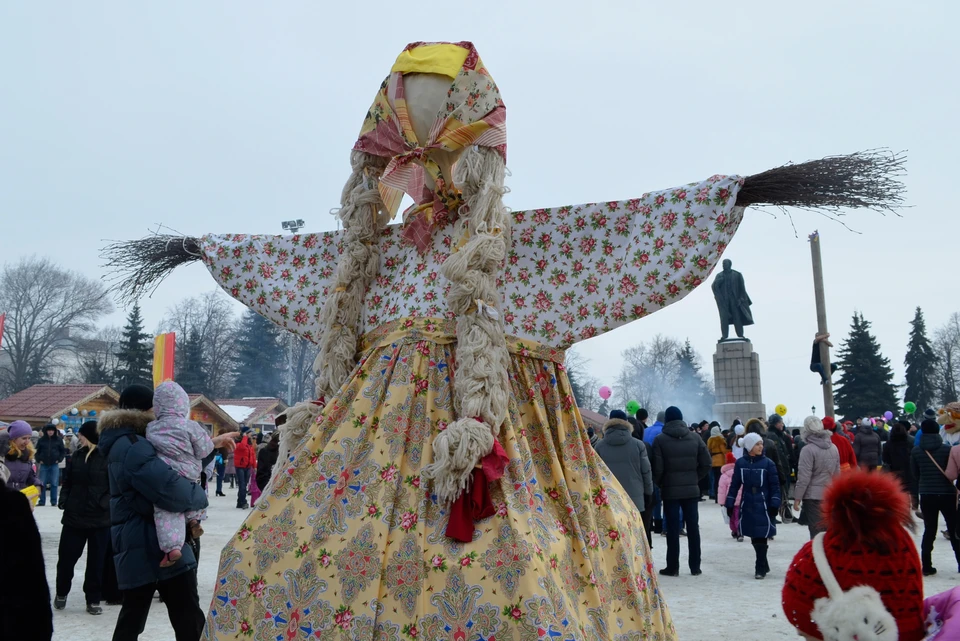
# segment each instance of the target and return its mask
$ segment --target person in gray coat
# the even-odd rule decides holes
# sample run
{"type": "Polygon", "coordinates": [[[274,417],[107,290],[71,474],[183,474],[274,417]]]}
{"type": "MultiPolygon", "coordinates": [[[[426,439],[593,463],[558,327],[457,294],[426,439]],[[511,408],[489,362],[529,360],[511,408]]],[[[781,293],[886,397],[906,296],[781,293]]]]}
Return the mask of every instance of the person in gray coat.
{"type": "Polygon", "coordinates": [[[644,444],[632,436],[632,426],[626,419],[625,413],[620,410],[613,410],[610,414],[610,419],[604,426],[602,439],[597,442],[595,449],[610,470],[626,491],[640,513],[644,512],[646,506],[652,503],[653,483],[651,466],[644,444]]]}
{"type": "Polygon", "coordinates": [[[701,554],[698,509],[700,495],[699,481],[709,473],[711,466],[711,457],[703,440],[685,426],[681,411],[675,407],[669,407],[665,413],[666,423],[661,434],[654,439],[653,480],[661,491],[665,516],[667,537],[667,553],[666,566],[659,571],[662,576],[679,576],[679,543],[681,512],[686,523],[689,555],[689,567],[694,577],[701,574],[701,554]]]}
{"type": "Polygon", "coordinates": [[[819,533],[827,530],[821,522],[821,503],[825,489],[840,471],[840,460],[838,448],[831,441],[832,433],[824,428],[822,421],[813,415],[804,420],[801,436],[805,444],[800,453],[798,464],[797,481],[795,490],[794,511],[799,510],[802,504],[801,523],[807,523],[811,540],[819,533]]]}
{"type": "Polygon", "coordinates": [[[861,427],[857,431],[853,445],[858,464],[863,469],[869,471],[873,471],[881,465],[882,445],[881,437],[874,431],[870,418],[864,418],[861,423],[861,427]]]}

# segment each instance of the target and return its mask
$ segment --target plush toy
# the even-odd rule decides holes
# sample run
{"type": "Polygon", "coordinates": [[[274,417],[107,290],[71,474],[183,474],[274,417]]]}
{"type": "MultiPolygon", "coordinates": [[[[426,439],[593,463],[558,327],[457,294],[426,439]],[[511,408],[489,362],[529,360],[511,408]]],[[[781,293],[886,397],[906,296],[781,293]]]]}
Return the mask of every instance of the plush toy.
{"type": "Polygon", "coordinates": [[[937,418],[937,422],[941,425],[941,435],[944,442],[952,446],[960,444],[960,402],[953,402],[948,404],[939,410],[937,418]]]}

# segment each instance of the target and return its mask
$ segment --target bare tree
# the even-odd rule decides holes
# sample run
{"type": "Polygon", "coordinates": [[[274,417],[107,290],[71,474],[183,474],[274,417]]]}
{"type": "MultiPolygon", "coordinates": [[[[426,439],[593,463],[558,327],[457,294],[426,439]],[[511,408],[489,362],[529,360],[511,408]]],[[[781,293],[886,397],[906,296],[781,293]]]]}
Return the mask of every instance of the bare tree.
{"type": "Polygon", "coordinates": [[[90,336],[78,339],[75,345],[77,367],[72,377],[79,382],[97,384],[117,385],[117,372],[119,364],[119,355],[122,333],[120,328],[116,326],[109,326],[98,330],[90,336]]]}
{"type": "Polygon", "coordinates": [[[292,340],[293,348],[293,366],[289,374],[293,376],[293,397],[290,401],[291,404],[305,400],[315,400],[315,392],[313,364],[319,352],[319,347],[307,340],[291,335],[285,340],[285,346],[288,351],[292,340]]]}
{"type": "Polygon", "coordinates": [[[72,336],[91,331],[95,322],[113,309],[105,287],[98,281],[59,267],[48,259],[34,256],[22,259],[14,265],[5,265],[0,276],[0,312],[6,313],[3,341],[8,357],[0,366],[0,386],[6,393],[12,393],[38,383],[53,380],[55,374],[53,370],[59,353],[70,348],[72,336]]]}
{"type": "Polygon", "coordinates": [[[599,383],[595,378],[589,375],[587,368],[589,361],[578,349],[568,349],[566,356],[564,366],[568,376],[578,407],[596,411],[601,403],[598,394],[599,383]]]}
{"type": "Polygon", "coordinates": [[[627,349],[622,352],[622,361],[621,372],[615,387],[616,399],[621,406],[634,399],[652,415],[670,405],[675,397],[675,390],[681,371],[678,355],[684,346],[675,339],[658,334],[648,343],[644,343],[627,349]]]}
{"type": "Polygon", "coordinates": [[[936,357],[935,384],[940,403],[944,404],[958,400],[958,377],[960,377],[960,326],[960,313],[954,312],[945,324],[934,332],[933,349],[936,357]]]}
{"type": "MultiPolygon", "coordinates": [[[[178,350],[192,330],[196,330],[202,346],[203,366],[207,381],[206,387],[214,398],[221,398],[228,395],[232,384],[232,358],[234,353],[239,319],[234,315],[230,300],[218,289],[206,294],[184,300],[169,309],[161,324],[161,332],[177,332],[178,350]]],[[[181,360],[179,352],[176,359],[181,360]]]]}

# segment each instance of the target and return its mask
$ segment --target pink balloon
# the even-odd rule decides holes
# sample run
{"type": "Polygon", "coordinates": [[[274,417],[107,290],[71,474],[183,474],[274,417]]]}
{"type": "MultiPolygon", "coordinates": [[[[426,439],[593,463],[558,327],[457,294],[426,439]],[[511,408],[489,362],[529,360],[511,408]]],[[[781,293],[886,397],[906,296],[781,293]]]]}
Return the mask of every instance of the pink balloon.
{"type": "Polygon", "coordinates": [[[606,400],[610,398],[612,394],[612,392],[610,388],[606,386],[602,386],[599,390],[599,395],[602,399],[606,400]]]}

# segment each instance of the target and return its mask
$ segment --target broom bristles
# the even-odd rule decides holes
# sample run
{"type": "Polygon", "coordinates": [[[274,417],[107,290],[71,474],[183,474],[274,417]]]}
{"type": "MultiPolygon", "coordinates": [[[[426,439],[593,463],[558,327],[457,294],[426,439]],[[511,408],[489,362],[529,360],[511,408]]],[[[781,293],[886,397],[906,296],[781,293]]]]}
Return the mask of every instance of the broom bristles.
{"type": "Polygon", "coordinates": [[[157,234],[136,240],[113,242],[102,249],[100,256],[105,262],[103,266],[108,272],[104,279],[111,284],[109,288],[121,303],[133,303],[145,294],[151,294],[169,274],[182,265],[201,260],[202,256],[199,240],[192,237],[157,234]]]}
{"type": "Polygon", "coordinates": [[[905,153],[892,153],[885,149],[874,149],[847,155],[833,156],[797,164],[788,164],[745,178],[735,203],[740,206],[769,205],[827,211],[837,216],[840,208],[867,208],[883,213],[888,212],[895,213],[903,206],[905,187],[900,178],[904,175],[905,153]]]}

